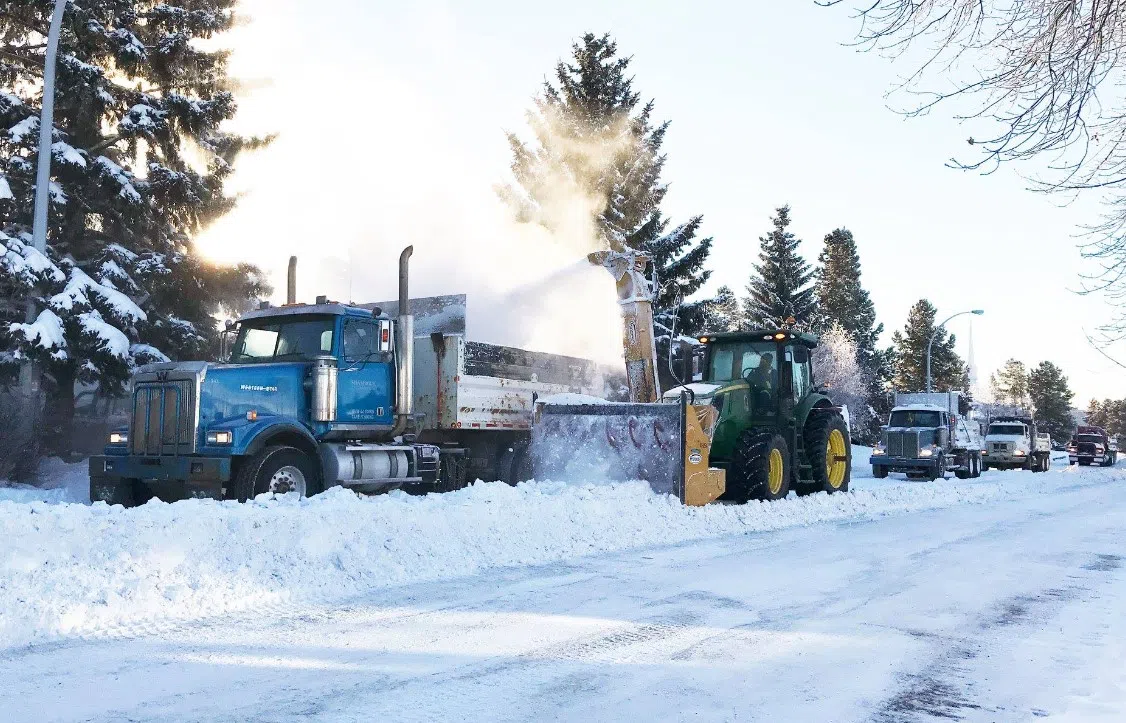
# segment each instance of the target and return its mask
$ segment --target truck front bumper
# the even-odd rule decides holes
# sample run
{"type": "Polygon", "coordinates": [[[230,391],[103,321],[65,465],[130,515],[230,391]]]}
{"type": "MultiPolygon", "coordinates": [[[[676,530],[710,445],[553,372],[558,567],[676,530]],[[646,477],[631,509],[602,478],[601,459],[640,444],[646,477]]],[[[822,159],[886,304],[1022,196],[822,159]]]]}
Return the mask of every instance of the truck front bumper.
{"type": "Polygon", "coordinates": [[[111,498],[107,496],[96,496],[100,487],[111,488],[124,483],[142,482],[159,498],[169,500],[197,497],[212,498],[222,498],[224,484],[231,479],[231,457],[175,456],[147,457],[102,455],[89,458],[89,468],[92,501],[111,498]]]}
{"type": "Polygon", "coordinates": [[[1027,465],[1029,458],[1027,455],[1023,456],[1019,456],[1003,454],[989,454],[983,456],[983,463],[996,468],[1008,468],[1023,467],[1027,465]]]}
{"type": "Polygon", "coordinates": [[[884,455],[873,455],[870,459],[872,467],[886,467],[889,472],[905,472],[922,471],[934,469],[938,464],[939,459],[935,457],[912,458],[892,457],[884,455]]]}

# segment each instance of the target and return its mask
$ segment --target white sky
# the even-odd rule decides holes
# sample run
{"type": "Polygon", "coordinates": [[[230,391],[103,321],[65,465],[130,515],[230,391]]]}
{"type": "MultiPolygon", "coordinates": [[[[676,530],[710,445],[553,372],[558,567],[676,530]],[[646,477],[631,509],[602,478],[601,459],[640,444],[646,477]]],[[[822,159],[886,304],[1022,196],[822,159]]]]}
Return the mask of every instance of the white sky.
{"type": "MultiPolygon", "coordinates": [[[[1080,224],[1097,220],[1093,197],[1064,207],[1063,200],[1031,193],[1013,168],[985,177],[944,167],[948,157],[965,152],[974,128],[957,125],[942,108],[927,118],[907,120],[888,109],[885,93],[907,65],[845,47],[856,28],[844,8],[819,9],[809,0],[690,3],[648,0],[578,0],[552,5],[500,0],[371,3],[365,0],[242,0],[251,21],[231,36],[233,73],[244,79],[271,81],[242,98],[239,129],[280,134],[274,146],[240,161],[235,186],[246,194],[240,207],[199,239],[201,250],[220,261],[249,260],[267,268],[280,295],[289,254],[301,257],[300,297],[322,294],[361,301],[393,298],[397,251],[408,242],[416,245],[412,294],[469,293],[471,325],[487,340],[510,343],[517,320],[492,311],[474,323],[474,299],[512,292],[527,306],[541,301],[520,288],[571,264],[585,249],[557,248],[502,230],[491,186],[503,180],[510,159],[503,130],[524,131],[523,114],[556,62],[583,31],[611,32],[632,61],[636,89],[657,101],[656,118],[670,118],[665,179],[672,184],[665,208],[675,222],[702,212],[705,234],[714,236],[712,288],[728,283],[741,295],[774,207],[788,202],[808,260],[815,261],[824,234],[842,224],[853,231],[878,315],[889,331],[903,326],[909,306],[925,295],[945,314],[980,306],[987,314],[975,320],[975,352],[982,379],[1011,356],[1033,365],[1047,358],[1063,367],[1082,407],[1091,396],[1126,396],[1126,376],[1088,347],[1081,329],[1091,330],[1111,314],[1103,300],[1075,295],[1083,268],[1073,237],[1080,224]]],[[[608,283],[585,277],[554,302],[550,323],[519,343],[558,352],[560,336],[597,336],[597,352],[618,348],[608,283]]],[[[966,318],[951,323],[965,356],[966,318]]]]}

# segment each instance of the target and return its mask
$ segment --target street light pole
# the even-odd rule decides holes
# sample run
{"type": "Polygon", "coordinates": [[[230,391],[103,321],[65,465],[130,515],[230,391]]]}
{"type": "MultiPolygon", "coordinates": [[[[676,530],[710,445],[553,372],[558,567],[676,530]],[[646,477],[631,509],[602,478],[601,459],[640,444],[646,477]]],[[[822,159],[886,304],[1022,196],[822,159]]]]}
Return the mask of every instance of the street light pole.
{"type": "MultiPolygon", "coordinates": [[[[39,144],[32,231],[33,245],[38,252],[46,254],[47,221],[50,192],[50,176],[57,50],[63,16],[68,0],[56,0],[49,27],[44,70],[44,80],[39,132],[39,144]]],[[[21,369],[21,384],[32,399],[38,392],[38,381],[31,362],[25,362],[21,369]]],[[[34,323],[37,317],[34,299],[28,299],[26,323],[34,323]]]]}
{"type": "Polygon", "coordinates": [[[983,315],[985,310],[977,309],[968,311],[959,312],[949,317],[936,326],[929,340],[926,355],[926,393],[932,393],[932,387],[931,360],[931,355],[933,343],[939,332],[947,323],[958,316],[970,314],[977,315],[983,315]]]}

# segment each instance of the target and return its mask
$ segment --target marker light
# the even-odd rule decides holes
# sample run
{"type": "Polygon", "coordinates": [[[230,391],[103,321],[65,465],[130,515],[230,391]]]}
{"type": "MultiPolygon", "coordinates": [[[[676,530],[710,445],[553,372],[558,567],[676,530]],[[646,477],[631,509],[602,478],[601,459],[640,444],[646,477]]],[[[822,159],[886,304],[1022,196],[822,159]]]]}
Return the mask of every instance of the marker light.
{"type": "Polygon", "coordinates": [[[233,436],[231,431],[212,431],[207,433],[206,442],[210,445],[224,445],[231,444],[233,436]]]}

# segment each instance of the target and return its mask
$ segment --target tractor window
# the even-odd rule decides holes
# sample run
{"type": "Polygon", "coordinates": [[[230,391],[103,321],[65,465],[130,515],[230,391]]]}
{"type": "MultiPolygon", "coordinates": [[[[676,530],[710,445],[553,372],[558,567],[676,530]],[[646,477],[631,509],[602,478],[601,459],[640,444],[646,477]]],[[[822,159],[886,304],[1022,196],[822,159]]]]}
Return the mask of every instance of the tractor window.
{"type": "Polygon", "coordinates": [[[800,402],[809,392],[812,386],[807,349],[798,347],[791,349],[792,357],[791,369],[793,398],[795,402],[800,402]]]}
{"type": "Polygon", "coordinates": [[[251,320],[241,325],[231,356],[231,363],[255,363],[312,359],[323,354],[332,354],[333,317],[307,317],[293,316],[251,320]]]}
{"type": "Polygon", "coordinates": [[[772,391],[777,387],[777,371],[778,367],[777,348],[773,345],[731,344],[713,348],[711,355],[711,361],[707,381],[720,382],[747,379],[753,388],[772,391]]]}

